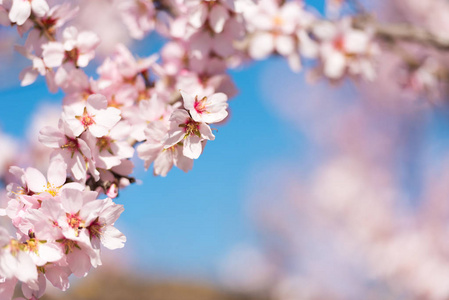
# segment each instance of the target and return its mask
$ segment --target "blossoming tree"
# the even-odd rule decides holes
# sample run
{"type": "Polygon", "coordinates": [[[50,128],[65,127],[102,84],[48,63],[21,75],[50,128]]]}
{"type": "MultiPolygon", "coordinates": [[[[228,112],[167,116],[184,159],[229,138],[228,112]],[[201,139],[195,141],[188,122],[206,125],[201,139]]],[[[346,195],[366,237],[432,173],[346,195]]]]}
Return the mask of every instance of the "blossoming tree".
{"type": "MultiPolygon", "coordinates": [[[[321,16],[301,0],[282,1],[274,0],[161,0],[101,0],[105,6],[110,6],[126,27],[131,38],[142,39],[155,31],[167,41],[158,55],[137,59],[124,44],[72,20],[78,12],[92,1],[0,0],[0,24],[16,31],[25,41],[14,48],[31,62],[20,74],[21,86],[32,85],[38,76],[44,76],[50,92],[63,91],[62,111],[56,127],[46,126],[40,129],[39,142],[49,150],[49,161],[46,176],[32,165],[26,167],[3,164],[0,175],[6,187],[7,206],[0,209],[0,215],[8,217],[15,232],[0,227],[0,299],[11,299],[19,281],[25,299],[39,299],[45,292],[47,281],[63,291],[69,288],[69,275],[86,276],[91,268],[101,266],[101,248],[116,249],[124,246],[126,237],[113,225],[125,209],[113,201],[121,190],[134,182],[132,157],[137,153],[147,170],[151,165],[155,175],[166,176],[174,166],[186,172],[192,169],[194,160],[200,157],[208,141],[214,141],[213,126],[228,118],[228,100],[237,93],[227,69],[275,55],[284,57],[293,71],[300,72],[304,65],[314,65],[308,70],[311,80],[324,78],[334,85],[346,79],[370,81],[377,76],[376,62],[387,52],[397,55],[406,70],[399,83],[418,94],[424,93],[430,97],[440,94],[447,72],[435,51],[449,50],[449,39],[428,28],[419,27],[407,22],[391,23],[378,20],[357,1],[332,0],[328,2],[327,15],[321,16]],[[91,64],[103,42],[115,50],[99,64],[96,76],[90,77],[84,69],[91,64]]],[[[9,161],[19,161],[9,152],[9,161]]]]}

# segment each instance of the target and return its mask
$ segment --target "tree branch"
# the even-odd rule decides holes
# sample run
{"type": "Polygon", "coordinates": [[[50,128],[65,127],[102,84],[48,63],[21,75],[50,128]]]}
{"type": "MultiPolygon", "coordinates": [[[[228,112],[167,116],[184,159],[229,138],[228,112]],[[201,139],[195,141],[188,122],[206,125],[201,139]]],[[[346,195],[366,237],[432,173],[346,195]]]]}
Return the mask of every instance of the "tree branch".
{"type": "Polygon", "coordinates": [[[365,16],[354,19],[354,27],[360,29],[365,29],[372,28],[377,36],[378,37],[387,41],[392,42],[399,40],[420,44],[426,46],[430,46],[440,50],[447,51],[449,50],[449,39],[432,33],[422,28],[409,24],[381,24],[372,19],[365,16]]]}

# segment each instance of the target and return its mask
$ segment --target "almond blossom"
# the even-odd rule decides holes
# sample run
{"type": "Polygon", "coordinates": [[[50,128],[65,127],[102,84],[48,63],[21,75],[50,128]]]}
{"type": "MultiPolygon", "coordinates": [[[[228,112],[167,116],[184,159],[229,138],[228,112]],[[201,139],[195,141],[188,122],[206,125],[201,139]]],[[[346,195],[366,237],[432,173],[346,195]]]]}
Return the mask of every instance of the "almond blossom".
{"type": "Polygon", "coordinates": [[[131,136],[138,141],[144,141],[146,137],[144,132],[148,125],[155,121],[159,120],[163,120],[167,121],[171,115],[174,109],[174,106],[170,105],[161,99],[158,94],[154,94],[151,99],[145,100],[141,100],[138,106],[136,106],[132,109],[125,111],[125,119],[129,115],[133,115],[133,118],[129,118],[133,129],[131,133],[131,136]]]}
{"type": "Polygon", "coordinates": [[[331,79],[340,79],[345,73],[362,76],[368,80],[373,80],[375,76],[374,65],[372,58],[378,53],[378,47],[376,43],[372,41],[371,34],[363,31],[352,28],[350,18],[346,18],[336,24],[328,22],[323,22],[317,25],[313,28],[313,32],[320,41],[319,52],[323,65],[323,74],[331,79]]]}
{"type": "Polygon", "coordinates": [[[102,204],[102,201],[96,199],[98,194],[95,192],[81,191],[73,189],[64,189],[57,199],[60,201],[44,201],[40,209],[31,211],[29,219],[36,231],[44,233],[43,238],[57,242],[59,248],[65,255],[64,259],[70,269],[75,275],[80,277],[85,276],[91,267],[96,267],[102,263],[99,254],[99,249],[94,249],[90,241],[90,233],[87,228],[95,221],[102,204]]]}
{"type": "Polygon", "coordinates": [[[426,94],[435,99],[440,98],[441,90],[441,77],[445,76],[443,70],[433,58],[427,58],[423,63],[417,66],[413,66],[403,72],[402,77],[400,81],[405,89],[410,91],[416,94],[426,94]]]}
{"type": "Polygon", "coordinates": [[[234,8],[225,1],[209,1],[199,0],[197,1],[186,1],[186,5],[190,8],[189,11],[190,18],[189,19],[189,23],[193,26],[198,29],[202,27],[207,22],[215,33],[219,33],[223,31],[225,23],[230,17],[231,11],[230,9],[234,10],[234,8]]]}
{"type": "Polygon", "coordinates": [[[87,179],[87,171],[89,170],[91,175],[99,179],[99,173],[95,168],[90,149],[87,144],[83,139],[73,136],[73,131],[64,131],[64,126],[60,120],[58,129],[51,127],[45,127],[40,131],[39,141],[48,147],[56,149],[53,153],[54,159],[58,156],[62,158],[67,164],[67,166],[75,180],[84,181],[87,179]]]}
{"type": "Polygon", "coordinates": [[[304,49],[305,54],[310,52],[307,48],[311,43],[307,35],[303,32],[310,27],[315,18],[312,15],[305,11],[300,3],[294,1],[286,2],[280,6],[274,1],[266,0],[262,0],[257,6],[255,5],[246,10],[244,15],[249,25],[252,35],[250,38],[248,50],[250,57],[257,60],[266,58],[271,54],[275,52],[287,58],[291,67],[295,71],[299,71],[301,67],[300,58],[300,47],[304,49]]]}
{"type": "Polygon", "coordinates": [[[154,121],[149,124],[145,131],[146,141],[137,147],[138,156],[143,160],[145,168],[148,169],[150,164],[154,162],[154,174],[165,177],[174,165],[186,172],[193,168],[193,159],[184,156],[182,148],[177,144],[165,149],[164,144],[169,128],[165,121],[154,121]]]}
{"type": "Polygon", "coordinates": [[[51,33],[63,27],[66,23],[74,18],[78,12],[79,8],[78,7],[66,2],[67,3],[57,4],[51,7],[44,16],[40,17],[43,24],[51,33]]]}
{"type": "Polygon", "coordinates": [[[226,94],[222,93],[217,93],[207,97],[205,96],[198,100],[198,94],[194,97],[182,91],[180,91],[184,101],[184,107],[188,110],[194,121],[199,122],[209,123],[210,124],[219,122],[226,118],[228,114],[226,110],[228,106],[227,102],[227,98],[226,94]]]}
{"type": "Polygon", "coordinates": [[[45,192],[53,196],[57,195],[65,188],[72,188],[82,190],[85,188],[80,184],[75,182],[64,184],[66,181],[66,175],[67,165],[64,161],[57,157],[53,159],[48,168],[48,174],[47,172],[48,181],[41,172],[36,169],[31,167],[27,168],[24,174],[26,183],[26,187],[32,192],[38,194],[45,192]]]}
{"type": "Polygon", "coordinates": [[[45,76],[50,91],[56,92],[57,88],[54,81],[54,77],[55,75],[53,71],[50,67],[46,65],[43,59],[37,56],[32,54],[33,48],[28,48],[17,46],[14,48],[21,54],[32,61],[32,66],[26,68],[20,73],[19,77],[21,80],[21,86],[27,86],[35,82],[38,76],[38,75],[45,76]]]}
{"type": "Polygon", "coordinates": [[[28,18],[29,18],[32,13],[39,17],[43,16],[48,12],[49,8],[48,3],[44,0],[25,0],[27,1],[19,0],[12,0],[12,6],[9,15],[10,21],[19,25],[23,25],[28,18]]]}
{"type": "Polygon", "coordinates": [[[123,20],[129,31],[131,36],[137,39],[141,39],[150,31],[154,29],[155,25],[155,21],[156,11],[154,5],[152,1],[136,0],[121,0],[117,2],[118,9],[121,13],[123,20]]]}
{"type": "Polygon", "coordinates": [[[26,252],[24,246],[19,241],[10,238],[5,228],[0,227],[0,276],[4,278],[11,279],[15,278],[32,286],[37,289],[37,281],[38,275],[36,267],[31,258],[26,252]]]}
{"type": "Polygon", "coordinates": [[[62,119],[68,130],[72,132],[74,136],[79,137],[86,129],[94,136],[99,138],[107,134],[110,129],[120,120],[120,110],[113,107],[108,107],[108,102],[105,96],[98,94],[93,94],[88,97],[85,104],[81,103],[78,105],[66,106],[62,119]]]}
{"type": "Polygon", "coordinates": [[[123,189],[136,181],[131,175],[134,169],[135,165],[131,160],[127,159],[122,159],[119,165],[113,167],[109,170],[99,169],[100,175],[100,182],[103,184],[95,189],[99,193],[103,192],[111,199],[118,197],[119,193],[119,189],[123,189]]]}
{"type": "Polygon", "coordinates": [[[110,169],[121,164],[123,159],[127,159],[132,157],[134,153],[134,149],[128,142],[128,138],[131,132],[132,126],[123,121],[115,125],[109,132],[109,133],[101,137],[97,138],[91,134],[86,134],[86,141],[92,151],[92,155],[97,168],[110,169]]]}
{"type": "Polygon", "coordinates": [[[88,65],[89,61],[93,59],[95,55],[95,49],[100,43],[99,37],[94,32],[86,31],[78,32],[77,28],[72,26],[65,29],[63,35],[64,43],[56,42],[50,42],[42,46],[43,50],[43,59],[46,65],[50,67],[59,67],[65,60],[73,62],[77,67],[85,67],[88,65]]]}
{"type": "Polygon", "coordinates": [[[107,248],[111,250],[117,249],[123,247],[126,240],[126,236],[113,226],[115,222],[119,217],[124,210],[123,206],[113,203],[111,199],[108,198],[104,200],[100,200],[102,205],[98,213],[98,216],[85,228],[87,228],[94,247],[99,248],[99,241],[107,248]]]}
{"type": "Polygon", "coordinates": [[[190,116],[186,110],[180,109],[174,111],[170,118],[170,127],[167,138],[164,142],[164,148],[167,149],[181,142],[183,145],[183,155],[192,159],[197,159],[203,151],[202,141],[209,140],[214,140],[215,138],[210,128],[206,123],[194,121],[190,116]]]}

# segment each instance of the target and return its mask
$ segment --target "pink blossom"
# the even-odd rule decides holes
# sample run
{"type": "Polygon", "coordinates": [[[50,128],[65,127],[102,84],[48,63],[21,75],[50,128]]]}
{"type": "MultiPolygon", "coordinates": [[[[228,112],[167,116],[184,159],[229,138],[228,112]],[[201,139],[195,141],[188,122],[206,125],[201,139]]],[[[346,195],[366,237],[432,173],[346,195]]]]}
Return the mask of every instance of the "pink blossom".
{"type": "Polygon", "coordinates": [[[66,61],[72,61],[77,67],[86,67],[90,61],[95,57],[95,49],[100,43],[99,37],[94,32],[86,31],[78,32],[77,28],[72,26],[65,29],[63,33],[63,43],[51,41],[43,45],[43,59],[45,64],[49,67],[59,67],[66,61]]]}
{"type": "Polygon", "coordinates": [[[21,86],[27,86],[35,82],[38,75],[45,76],[46,78],[48,87],[51,92],[56,92],[57,88],[54,83],[54,73],[50,67],[46,65],[43,59],[31,53],[32,48],[28,48],[19,46],[15,46],[15,50],[24,56],[32,61],[32,66],[26,68],[18,75],[21,80],[21,86]]]}
{"type": "Polygon", "coordinates": [[[416,94],[426,94],[431,97],[435,99],[439,98],[441,91],[441,81],[440,77],[442,73],[442,66],[438,64],[436,60],[431,58],[427,58],[422,64],[413,69],[409,70],[403,75],[402,84],[404,88],[409,90],[416,94]]]}
{"type": "Polygon", "coordinates": [[[29,0],[25,1],[21,0],[12,0],[12,6],[9,15],[10,21],[19,25],[23,25],[30,16],[32,11],[37,17],[42,17],[48,12],[49,8],[48,3],[44,0],[29,0]]]}
{"type": "Polygon", "coordinates": [[[74,136],[79,137],[86,129],[94,136],[99,138],[107,134],[110,129],[120,120],[120,110],[113,107],[108,107],[108,102],[105,96],[98,94],[93,94],[88,97],[85,105],[79,105],[67,107],[66,105],[62,118],[65,125],[66,123],[67,130],[72,132],[74,136]]]}
{"type": "Polygon", "coordinates": [[[113,183],[112,183],[108,189],[107,188],[106,194],[109,198],[113,199],[117,197],[118,195],[118,188],[117,184],[113,183]]]}
{"type": "Polygon", "coordinates": [[[116,124],[106,135],[97,138],[90,134],[86,134],[86,141],[92,150],[92,155],[97,168],[110,169],[113,167],[120,165],[123,159],[127,159],[132,157],[134,153],[134,148],[129,144],[128,139],[131,133],[132,127],[126,122],[123,121],[116,124]]]}
{"type": "Polygon", "coordinates": [[[67,176],[66,172],[67,168],[67,164],[59,158],[54,158],[49,166],[47,175],[48,181],[41,172],[36,169],[32,168],[27,168],[25,172],[26,186],[33,192],[38,194],[44,192],[54,196],[58,195],[62,189],[67,188],[67,187],[82,190],[84,189],[82,185],[78,183],[69,183],[64,185],[67,176]]]}
{"type": "Polygon", "coordinates": [[[227,101],[227,96],[222,93],[217,93],[207,97],[205,96],[200,99],[197,94],[194,98],[193,96],[182,91],[180,91],[184,101],[184,107],[188,110],[194,121],[199,122],[209,123],[210,124],[219,122],[226,118],[228,114],[227,110],[226,110],[228,106],[227,101]]]}
{"type": "Polygon", "coordinates": [[[146,141],[137,147],[138,157],[144,160],[145,169],[149,169],[150,164],[154,162],[154,174],[165,177],[174,165],[186,172],[187,172],[193,167],[193,159],[184,156],[181,146],[177,145],[174,145],[168,148],[164,148],[164,142],[167,136],[169,128],[165,121],[154,121],[149,124],[145,131],[146,141]]]}
{"type": "Polygon", "coordinates": [[[26,248],[28,252],[33,261],[36,266],[43,266],[51,262],[56,262],[63,258],[63,254],[62,250],[55,241],[44,240],[42,239],[40,240],[34,237],[24,241],[26,245],[25,250],[26,248]]]}
{"type": "Polygon", "coordinates": [[[64,3],[58,4],[52,6],[45,15],[41,17],[41,21],[50,31],[55,30],[62,27],[69,21],[75,17],[78,12],[79,8],[78,6],[73,7],[71,3],[64,3]]]}
{"type": "Polygon", "coordinates": [[[155,121],[148,124],[145,130],[145,135],[146,141],[137,147],[137,151],[139,158],[143,159],[144,163],[145,169],[148,169],[150,165],[157,157],[161,153],[163,149],[163,142],[168,132],[169,127],[167,126],[166,122],[160,121],[155,121]]]}
{"type": "Polygon", "coordinates": [[[34,288],[37,288],[37,283],[38,275],[36,266],[30,256],[26,252],[21,249],[19,241],[10,238],[6,230],[0,226],[0,277],[11,279],[15,278],[30,285],[34,288]]]}
{"type": "Polygon", "coordinates": [[[168,120],[170,116],[173,111],[173,107],[161,99],[158,94],[154,94],[152,98],[148,100],[143,100],[139,102],[138,106],[134,106],[134,109],[127,110],[124,114],[124,117],[129,119],[132,124],[132,129],[131,136],[138,141],[142,141],[145,139],[145,135],[144,131],[148,124],[154,121],[159,120],[168,120]]]}
{"type": "Polygon", "coordinates": [[[43,53],[42,52],[43,58],[43,60],[44,64],[50,68],[53,68],[61,66],[64,60],[65,56],[65,54],[64,45],[58,42],[54,42],[52,41],[42,45],[43,53]]]}
{"type": "Polygon", "coordinates": [[[118,70],[122,76],[126,79],[134,78],[138,74],[143,72],[147,70],[154,64],[158,57],[157,55],[152,55],[148,57],[140,59],[135,59],[132,53],[122,44],[118,44],[115,48],[114,57],[114,61],[117,65],[118,70]]]}
{"type": "Polygon", "coordinates": [[[36,232],[41,232],[43,238],[51,239],[58,242],[58,246],[66,255],[67,264],[72,272],[77,276],[85,276],[91,267],[96,267],[101,264],[99,250],[93,249],[90,240],[90,235],[87,227],[98,217],[98,213],[102,206],[102,202],[96,199],[98,194],[95,192],[81,191],[73,189],[63,189],[59,198],[60,201],[43,201],[41,209],[31,212],[30,220],[33,224],[36,232]]]}
{"type": "Polygon", "coordinates": [[[84,31],[78,32],[77,28],[72,26],[65,29],[63,33],[64,45],[64,49],[66,52],[68,57],[74,61],[77,66],[81,67],[85,67],[88,65],[89,61],[93,59],[95,55],[95,48],[99,45],[100,41],[99,37],[93,32],[89,31],[84,31]]]}
{"type": "Polygon", "coordinates": [[[373,80],[375,76],[375,72],[373,64],[373,57],[377,54],[378,50],[377,45],[372,41],[370,33],[360,30],[352,28],[351,19],[347,18],[336,24],[326,22],[322,22],[314,27],[314,32],[321,42],[319,51],[323,64],[323,74],[332,79],[340,79],[346,72],[353,75],[360,75],[369,80],[373,80]]]}
{"type": "Polygon", "coordinates": [[[100,180],[104,183],[105,187],[99,187],[96,192],[103,192],[110,198],[114,198],[118,196],[119,189],[122,189],[128,186],[133,182],[133,178],[129,176],[134,170],[134,164],[131,160],[127,159],[123,159],[118,166],[113,166],[110,170],[100,169],[100,180]]]}
{"type": "Polygon", "coordinates": [[[206,123],[194,121],[189,115],[187,111],[182,109],[179,109],[174,111],[170,119],[170,128],[168,132],[168,136],[164,143],[166,149],[171,147],[181,142],[183,145],[183,155],[192,159],[197,159],[203,150],[202,141],[207,140],[214,140],[215,138],[210,128],[206,123]]]}
{"type": "Polygon", "coordinates": [[[48,126],[43,128],[40,132],[39,141],[48,147],[56,149],[53,153],[53,157],[55,158],[59,156],[67,163],[67,166],[76,180],[85,181],[87,178],[87,171],[89,170],[91,175],[98,179],[99,177],[99,173],[95,168],[90,149],[84,140],[80,138],[74,137],[72,131],[64,131],[63,121],[59,123],[59,130],[48,126]]]}
{"type": "Polygon", "coordinates": [[[231,13],[228,8],[219,1],[186,1],[186,5],[187,3],[190,8],[189,13],[189,23],[193,26],[198,29],[200,28],[207,22],[215,33],[219,33],[223,31],[224,26],[231,13]]]}
{"type": "Polygon", "coordinates": [[[183,65],[183,59],[186,53],[185,45],[174,41],[172,41],[165,44],[161,51],[161,56],[163,60],[163,66],[164,74],[171,75],[176,75],[181,69],[183,65]]]}
{"type": "Polygon", "coordinates": [[[29,285],[25,283],[22,284],[22,290],[23,294],[26,298],[27,299],[33,300],[37,300],[43,296],[45,292],[46,288],[46,280],[45,275],[40,272],[39,271],[38,278],[38,284],[37,288],[29,285]]]}
{"type": "Polygon", "coordinates": [[[302,5],[297,2],[285,2],[282,6],[278,6],[275,1],[263,0],[257,6],[253,6],[246,10],[244,15],[249,24],[249,28],[252,33],[248,50],[250,56],[255,59],[263,59],[275,52],[288,58],[291,68],[296,71],[299,71],[301,66],[299,54],[300,50],[301,40],[304,37],[306,46],[308,41],[307,36],[301,33],[311,24],[314,19],[310,14],[304,11],[302,5]]]}
{"type": "Polygon", "coordinates": [[[70,285],[69,280],[69,276],[71,273],[70,268],[67,266],[62,266],[55,264],[49,264],[45,266],[45,276],[47,280],[51,282],[53,286],[63,291],[67,290],[68,289],[70,285]]]}
{"type": "Polygon", "coordinates": [[[97,217],[88,225],[86,225],[87,230],[88,229],[92,242],[95,247],[99,248],[98,242],[100,242],[107,248],[111,250],[117,249],[123,247],[126,240],[126,236],[113,226],[115,222],[119,217],[124,210],[123,206],[115,204],[111,199],[108,198],[104,200],[98,200],[102,205],[97,217]]]}
{"type": "Polygon", "coordinates": [[[141,39],[149,32],[154,29],[155,25],[155,20],[156,12],[154,7],[153,2],[149,1],[139,0],[121,0],[118,4],[118,8],[121,13],[123,21],[128,28],[131,36],[136,39],[141,39]]]}

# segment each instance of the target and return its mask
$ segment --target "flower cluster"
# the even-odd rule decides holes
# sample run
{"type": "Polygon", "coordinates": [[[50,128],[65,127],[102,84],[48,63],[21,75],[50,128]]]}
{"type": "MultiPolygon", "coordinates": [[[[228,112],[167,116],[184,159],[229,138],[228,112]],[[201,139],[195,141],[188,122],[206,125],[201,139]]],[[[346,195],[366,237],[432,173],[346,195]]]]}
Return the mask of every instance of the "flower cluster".
{"type": "Polygon", "coordinates": [[[110,198],[98,199],[98,192],[86,190],[83,184],[76,182],[67,182],[66,171],[68,166],[61,157],[55,155],[49,167],[47,178],[38,170],[30,167],[24,170],[18,167],[11,167],[11,172],[17,177],[17,182],[9,184],[7,188],[9,201],[6,208],[0,211],[1,215],[7,215],[16,229],[16,238],[12,238],[4,228],[0,228],[1,244],[0,258],[1,256],[0,272],[3,281],[8,284],[2,291],[2,299],[11,298],[15,284],[18,280],[22,282],[22,290],[26,298],[40,298],[46,290],[46,279],[55,287],[65,290],[69,287],[68,277],[72,273],[78,277],[86,276],[91,267],[101,266],[100,249],[101,244],[107,248],[114,249],[121,248],[126,240],[125,236],[113,226],[115,222],[123,211],[123,206],[115,204],[110,198]]]}

